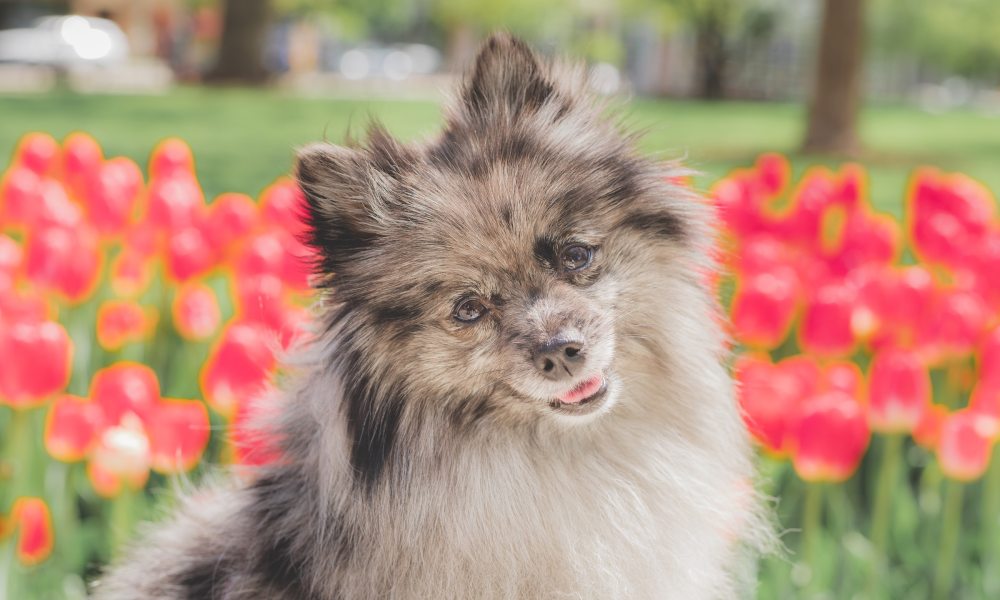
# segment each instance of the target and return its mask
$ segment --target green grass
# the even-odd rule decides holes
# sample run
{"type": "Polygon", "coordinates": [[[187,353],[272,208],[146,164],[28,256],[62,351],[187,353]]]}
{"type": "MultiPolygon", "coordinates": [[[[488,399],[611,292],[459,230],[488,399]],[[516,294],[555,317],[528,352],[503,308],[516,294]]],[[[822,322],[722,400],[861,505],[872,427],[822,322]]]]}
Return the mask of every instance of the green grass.
{"type": "MultiPolygon", "coordinates": [[[[177,135],[190,142],[197,158],[199,175],[209,197],[228,190],[255,194],[276,176],[288,172],[293,147],[318,139],[341,140],[349,129],[360,135],[369,117],[377,117],[401,138],[414,139],[434,134],[441,121],[440,107],[431,101],[345,100],[305,98],[271,90],[182,88],[161,97],[85,96],[62,92],[38,96],[0,97],[0,157],[28,131],[46,131],[60,138],[77,129],[93,133],[109,155],[126,155],[144,164],[153,145],[164,136],[177,135]]],[[[647,131],[642,148],[665,158],[684,156],[689,164],[705,174],[697,181],[702,188],[735,167],[748,164],[762,151],[794,153],[804,125],[804,108],[791,104],[737,103],[637,100],[628,107],[630,124],[647,131]]],[[[860,159],[871,171],[871,192],[878,208],[900,215],[905,180],[915,166],[928,165],[966,173],[985,182],[996,193],[1000,192],[1000,120],[965,111],[932,116],[911,108],[878,106],[866,109],[861,122],[867,152],[860,159]]],[[[793,156],[796,173],[811,164],[838,162],[793,156]]]]}

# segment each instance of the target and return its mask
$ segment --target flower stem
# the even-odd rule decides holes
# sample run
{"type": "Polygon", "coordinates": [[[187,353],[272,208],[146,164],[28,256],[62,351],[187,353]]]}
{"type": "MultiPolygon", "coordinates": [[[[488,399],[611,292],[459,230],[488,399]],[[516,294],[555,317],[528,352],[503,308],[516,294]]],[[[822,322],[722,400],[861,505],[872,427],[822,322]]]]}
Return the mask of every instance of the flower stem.
{"type": "Polygon", "coordinates": [[[802,551],[805,562],[809,569],[810,576],[806,588],[809,592],[818,591],[820,583],[819,578],[819,539],[822,529],[822,512],[823,488],[821,483],[806,483],[806,487],[804,502],[802,528],[802,551]]]}
{"type": "Polygon", "coordinates": [[[113,500],[111,510],[111,557],[117,556],[125,543],[129,539],[135,520],[135,500],[138,493],[125,484],[119,496],[113,500]]]}
{"type": "Polygon", "coordinates": [[[964,484],[949,479],[946,483],[946,494],[942,511],[943,517],[939,542],[939,549],[931,598],[935,600],[943,600],[948,597],[953,586],[954,568],[962,520],[964,484]]]}
{"type": "Polygon", "coordinates": [[[868,588],[870,596],[876,596],[878,588],[883,580],[883,575],[888,565],[887,547],[891,525],[891,511],[895,487],[899,477],[899,471],[903,461],[902,456],[904,437],[900,434],[891,434],[884,437],[884,444],[874,498],[870,537],[874,551],[874,559],[871,568],[868,588]]]}
{"type": "MultiPolygon", "coordinates": [[[[991,467],[987,474],[983,485],[982,510],[982,521],[985,535],[984,564],[1000,564],[1000,507],[1000,463],[1000,443],[994,447],[991,467]]],[[[1000,597],[1000,574],[994,569],[983,569],[984,589],[987,597],[1000,597]]]]}
{"type": "Polygon", "coordinates": [[[16,497],[25,494],[26,490],[28,468],[26,457],[30,455],[31,423],[27,410],[13,409],[6,427],[6,433],[7,439],[0,453],[0,480],[3,484],[0,489],[6,491],[0,495],[0,514],[8,510],[16,497]]]}

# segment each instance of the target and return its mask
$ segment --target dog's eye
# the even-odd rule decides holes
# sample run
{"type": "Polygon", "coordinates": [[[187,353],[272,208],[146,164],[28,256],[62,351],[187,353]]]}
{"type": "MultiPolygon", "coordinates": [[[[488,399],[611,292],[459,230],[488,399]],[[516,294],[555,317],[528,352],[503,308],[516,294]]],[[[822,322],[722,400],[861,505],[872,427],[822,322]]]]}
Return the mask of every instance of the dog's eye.
{"type": "Polygon", "coordinates": [[[560,255],[560,264],[563,271],[579,271],[589,266],[593,257],[593,249],[584,245],[576,244],[567,247],[563,249],[560,255]]]}
{"type": "Polygon", "coordinates": [[[478,298],[468,298],[459,302],[455,307],[453,313],[453,317],[457,320],[463,323],[472,323],[481,319],[488,311],[487,307],[478,298]]]}

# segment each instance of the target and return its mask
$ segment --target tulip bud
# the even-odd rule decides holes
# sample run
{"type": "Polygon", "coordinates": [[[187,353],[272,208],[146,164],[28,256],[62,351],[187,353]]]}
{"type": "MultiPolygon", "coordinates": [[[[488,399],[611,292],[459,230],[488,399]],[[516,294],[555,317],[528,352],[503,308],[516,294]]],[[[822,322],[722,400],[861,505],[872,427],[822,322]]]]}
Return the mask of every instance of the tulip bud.
{"type": "Polygon", "coordinates": [[[807,301],[800,331],[800,341],[803,349],[818,356],[840,356],[848,354],[852,351],[856,343],[853,326],[854,312],[857,295],[857,291],[846,285],[834,283],[827,283],[814,292],[807,301]]]}
{"type": "Polygon", "coordinates": [[[802,479],[813,482],[840,482],[849,478],[856,470],[867,448],[870,437],[870,431],[862,407],[856,399],[840,391],[831,391],[815,397],[806,402],[794,433],[792,444],[792,459],[794,468],[802,479]]]}
{"type": "Polygon", "coordinates": [[[12,521],[13,529],[17,531],[16,555],[20,563],[27,566],[34,566],[46,560],[51,553],[54,543],[54,536],[51,516],[48,505],[42,498],[22,497],[15,501],[12,511],[12,521]]]}
{"type": "Polygon", "coordinates": [[[799,285],[796,273],[790,267],[774,267],[767,271],[746,274],[738,283],[731,310],[734,332],[740,341],[752,347],[768,349],[779,345],[789,330],[798,303],[799,285]]]}
{"type": "Polygon", "coordinates": [[[158,472],[166,474],[172,474],[189,471],[197,464],[208,442],[210,433],[210,424],[208,414],[204,404],[197,400],[162,399],[156,406],[152,416],[145,424],[149,436],[152,468],[158,472]]]}
{"type": "Polygon", "coordinates": [[[50,174],[57,166],[59,151],[59,145],[51,135],[44,133],[29,133],[21,138],[16,151],[13,163],[25,167],[40,176],[50,174]]]}
{"type": "Polygon", "coordinates": [[[15,408],[28,408],[44,402],[50,396],[62,390],[68,383],[70,371],[72,344],[64,328],[56,322],[41,321],[37,322],[16,322],[0,326],[0,378],[0,399],[15,408]]]}
{"type": "Polygon", "coordinates": [[[873,430],[884,433],[909,433],[916,427],[931,401],[931,381],[926,367],[916,353],[898,349],[887,349],[877,353],[872,361],[869,373],[869,418],[873,430]]]}
{"type": "Polygon", "coordinates": [[[997,432],[994,424],[972,411],[960,410],[948,416],[942,424],[937,455],[942,471],[947,477],[960,481],[972,481],[981,477],[988,467],[993,445],[997,432]]]}
{"type": "Polygon", "coordinates": [[[187,143],[178,138],[168,138],[161,141],[154,149],[151,155],[149,167],[150,177],[159,179],[194,173],[194,161],[192,153],[187,143]]]}
{"type": "Polygon", "coordinates": [[[266,385],[276,364],[273,348],[277,347],[275,336],[258,324],[236,321],[227,325],[205,364],[201,374],[201,384],[204,396],[215,410],[231,418],[240,402],[247,401],[257,395],[266,385]]]}

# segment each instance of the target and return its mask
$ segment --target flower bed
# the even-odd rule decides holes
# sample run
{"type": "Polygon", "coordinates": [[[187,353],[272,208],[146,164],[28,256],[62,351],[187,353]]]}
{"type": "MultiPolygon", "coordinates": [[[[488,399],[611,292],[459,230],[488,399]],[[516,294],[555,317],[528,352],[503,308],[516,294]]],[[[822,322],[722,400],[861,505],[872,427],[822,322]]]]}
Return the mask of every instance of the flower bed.
{"type": "MultiPolygon", "coordinates": [[[[1000,564],[1000,465],[991,462],[1000,430],[1000,224],[990,192],[961,175],[922,170],[912,177],[903,223],[870,209],[861,166],[808,170],[792,190],[788,165],[781,156],[769,155],[719,181],[710,192],[721,222],[720,274],[712,279],[729,312],[741,406],[750,432],[762,447],[765,489],[777,498],[782,527],[802,530],[786,537],[791,559],[767,559],[761,571],[761,597],[800,597],[804,589],[890,598],[912,593],[945,597],[960,588],[972,595],[1000,594],[1000,575],[975,564],[1000,564]]],[[[153,150],[146,173],[127,158],[106,158],[95,140],[79,132],[59,143],[43,133],[25,136],[0,181],[0,505],[0,579],[9,597],[73,597],[82,593],[84,579],[113,554],[135,523],[173,500],[178,484],[216,464],[258,464],[274,457],[266,437],[252,429],[254,404],[275,377],[280,355],[307,335],[311,251],[300,242],[302,198],[292,180],[279,178],[255,200],[242,194],[224,194],[207,203],[197,181],[192,154],[182,140],[167,139],[153,150]]]]}

